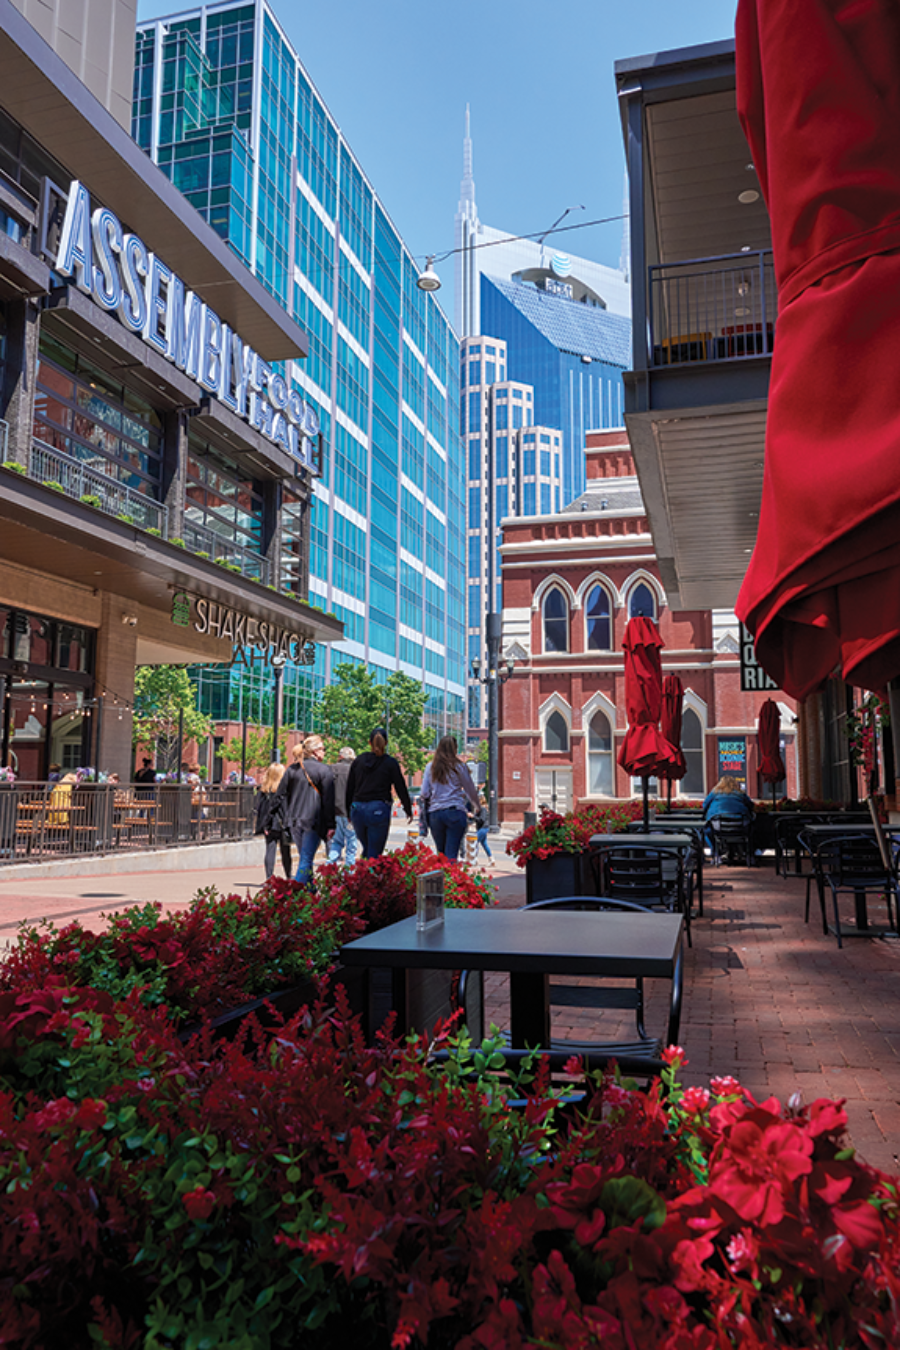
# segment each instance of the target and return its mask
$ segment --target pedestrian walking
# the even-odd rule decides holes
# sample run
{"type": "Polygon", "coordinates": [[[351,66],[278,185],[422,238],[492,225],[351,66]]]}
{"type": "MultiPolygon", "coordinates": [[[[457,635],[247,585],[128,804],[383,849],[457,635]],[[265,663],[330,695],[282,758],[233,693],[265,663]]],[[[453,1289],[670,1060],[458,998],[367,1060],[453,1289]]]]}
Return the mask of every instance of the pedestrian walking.
{"type": "Polygon", "coordinates": [[[292,869],[291,838],[284,815],[284,799],[277,796],[277,790],[285,773],[285,767],[279,763],[272,763],[266,770],[256,802],[256,814],[255,835],[264,835],[265,843],[264,865],[266,878],[270,878],[275,870],[276,857],[279,851],[286,878],[290,878],[292,869]]]}
{"type": "Polygon", "coordinates": [[[470,803],[474,812],[478,807],[478,791],[464,762],[459,758],[456,739],[446,735],[439,742],[433,758],[425,770],[419,799],[420,809],[420,832],[423,836],[430,828],[437,851],[452,861],[456,861],[467,826],[467,808],[470,803]]]}
{"type": "Polygon", "coordinates": [[[474,821],[476,829],[477,844],[483,849],[491,865],[493,865],[493,856],[487,841],[489,826],[487,804],[483,793],[479,793],[478,807],[474,814],[474,821]]]}
{"type": "Polygon", "coordinates": [[[357,845],[357,837],[349,815],[347,795],[348,780],[355,753],[351,747],[344,747],[340,750],[337,763],[332,766],[335,786],[335,830],[328,847],[328,862],[338,862],[344,853],[346,866],[353,866],[356,859],[357,845]]]}
{"type": "Polygon", "coordinates": [[[387,732],[379,727],[370,734],[370,750],[357,757],[351,765],[347,786],[347,800],[350,805],[350,818],[365,858],[380,857],[385,848],[391,823],[392,790],[396,793],[406,814],[408,823],[412,820],[412,803],[400,765],[396,759],[387,753],[387,732]]]}
{"type": "Polygon", "coordinates": [[[298,848],[299,860],[295,880],[301,884],[307,884],[312,878],[315,855],[321,842],[331,837],[335,825],[334,806],[334,778],[330,768],[324,764],[324,744],[319,736],[311,736],[293,748],[293,763],[286,769],[276,793],[284,802],[284,816],[291,838],[298,848]]]}

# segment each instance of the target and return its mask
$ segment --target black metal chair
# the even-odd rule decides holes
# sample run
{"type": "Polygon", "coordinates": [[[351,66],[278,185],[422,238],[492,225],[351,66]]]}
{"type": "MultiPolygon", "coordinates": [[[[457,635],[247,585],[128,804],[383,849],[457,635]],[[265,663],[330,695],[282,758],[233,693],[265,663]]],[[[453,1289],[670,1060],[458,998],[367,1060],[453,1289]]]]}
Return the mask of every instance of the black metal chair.
{"type": "Polygon", "coordinates": [[[814,852],[817,882],[825,932],[825,886],[831,890],[835,930],[839,948],[843,945],[838,899],[839,892],[851,892],[865,903],[865,897],[871,893],[883,895],[887,907],[888,923],[897,932],[898,878],[896,861],[889,867],[885,866],[877,843],[872,836],[858,834],[823,839],[817,845],[814,852]]]}
{"type": "Polygon", "coordinates": [[[663,908],[683,914],[688,945],[692,946],[691,923],[691,906],[686,879],[685,861],[679,849],[647,846],[629,838],[627,843],[603,846],[593,860],[597,879],[597,893],[601,897],[649,907],[663,908]]]}
{"type": "MultiPolygon", "coordinates": [[[[818,846],[815,837],[801,828],[796,835],[797,863],[797,870],[795,874],[801,876],[806,883],[805,911],[804,918],[807,925],[809,921],[812,885],[816,883],[821,912],[823,931],[826,935],[828,930],[824,896],[824,878],[820,873],[817,857],[818,846]],[[809,871],[804,873],[802,867],[804,860],[809,863],[809,871]]],[[[785,871],[784,876],[790,875],[785,871]]]]}
{"type": "MultiPolygon", "coordinates": [[[[595,1064],[611,1060],[658,1060],[662,1047],[678,1042],[683,984],[682,956],[680,952],[673,978],[665,1040],[648,1035],[644,1022],[644,990],[642,977],[635,977],[632,985],[577,985],[550,983],[551,1017],[553,1007],[582,1008],[597,1010],[634,1010],[636,1038],[628,1041],[586,1042],[551,1038],[551,1050],[588,1055],[595,1064]]],[[[562,897],[538,902],[524,907],[524,911],[545,910],[607,911],[625,913],[653,913],[647,906],[605,897],[562,897]]]]}
{"type": "Polygon", "coordinates": [[[708,823],[714,865],[718,867],[724,862],[728,865],[742,861],[745,866],[752,866],[754,861],[752,842],[752,820],[736,815],[720,815],[712,818],[708,823]]]}

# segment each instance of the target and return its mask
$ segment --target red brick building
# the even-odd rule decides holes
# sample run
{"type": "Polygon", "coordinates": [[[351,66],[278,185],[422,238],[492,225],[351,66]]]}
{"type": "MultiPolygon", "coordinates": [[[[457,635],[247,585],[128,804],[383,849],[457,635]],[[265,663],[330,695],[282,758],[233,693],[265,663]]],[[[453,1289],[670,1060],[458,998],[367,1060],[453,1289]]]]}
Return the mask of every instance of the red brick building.
{"type": "Polygon", "coordinates": [[[778,690],[771,694],[741,691],[737,620],[733,614],[705,611],[670,611],[666,602],[625,431],[589,432],[586,450],[587,491],[560,514],[505,520],[502,550],[503,619],[502,654],[515,660],[515,673],[500,689],[500,818],[515,823],[544,804],[567,810],[573,803],[636,796],[641,790],[615,762],[626,729],[622,640],[628,617],[641,612],[656,620],[664,643],[662,672],[679,674],[685,690],[682,745],[689,767],[680,795],[701,798],[725,771],[744,778],[750,796],[769,795],[772,789],[758,780],[755,734],[759,707],[770,695],[782,707],[782,735],[790,796],[797,793],[794,703],[778,690]]]}

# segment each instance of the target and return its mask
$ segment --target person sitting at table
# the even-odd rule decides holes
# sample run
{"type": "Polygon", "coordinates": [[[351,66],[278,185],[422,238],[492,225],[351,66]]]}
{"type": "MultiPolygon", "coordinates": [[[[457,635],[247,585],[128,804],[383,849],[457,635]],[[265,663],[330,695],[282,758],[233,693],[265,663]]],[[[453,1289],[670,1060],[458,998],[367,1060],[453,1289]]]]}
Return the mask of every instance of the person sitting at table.
{"type": "Polygon", "coordinates": [[[144,757],[142,761],[142,768],[134,774],[134,782],[140,784],[155,785],[156,777],[156,773],[152,766],[152,759],[144,757]]]}
{"type": "Polygon", "coordinates": [[[455,736],[445,736],[439,742],[432,760],[425,769],[419,798],[420,810],[420,833],[424,835],[427,829],[431,830],[436,849],[449,860],[456,861],[467,826],[467,805],[471,804],[473,811],[478,810],[478,790],[472,779],[466,766],[459,756],[455,736]],[[421,817],[422,808],[427,812],[427,817],[421,817]]]}
{"type": "Polygon", "coordinates": [[[738,781],[733,777],[727,775],[722,777],[705,799],[702,805],[704,820],[707,824],[706,835],[708,843],[713,844],[713,834],[708,823],[713,819],[719,817],[736,818],[748,824],[753,820],[755,808],[751,800],[740,788],[738,781]]]}

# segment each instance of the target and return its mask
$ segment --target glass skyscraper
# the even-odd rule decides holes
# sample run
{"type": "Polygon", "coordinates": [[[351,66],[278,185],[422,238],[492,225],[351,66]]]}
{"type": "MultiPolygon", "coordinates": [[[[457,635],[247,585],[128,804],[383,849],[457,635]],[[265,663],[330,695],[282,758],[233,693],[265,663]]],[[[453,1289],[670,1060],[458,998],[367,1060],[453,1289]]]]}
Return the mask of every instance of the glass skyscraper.
{"type": "MultiPolygon", "coordinates": [[[[434,297],[417,289],[417,267],[267,2],[210,3],[140,24],[137,31],[133,134],[141,145],[309,335],[309,358],[280,369],[318,413],[325,445],[310,522],[286,494],[283,512],[283,586],[308,590],[309,601],[335,613],[345,624],[345,641],[332,649],[320,649],[313,669],[294,668],[285,673],[286,712],[290,720],[308,729],[310,702],[339,662],[366,662],[380,681],[398,669],[423,681],[428,695],[427,720],[436,730],[463,733],[465,706],[465,473],[459,427],[459,343],[434,297]],[[308,570],[303,552],[308,528],[308,570]]],[[[200,675],[205,704],[214,716],[266,720],[264,683],[237,668],[200,675]]]]}

